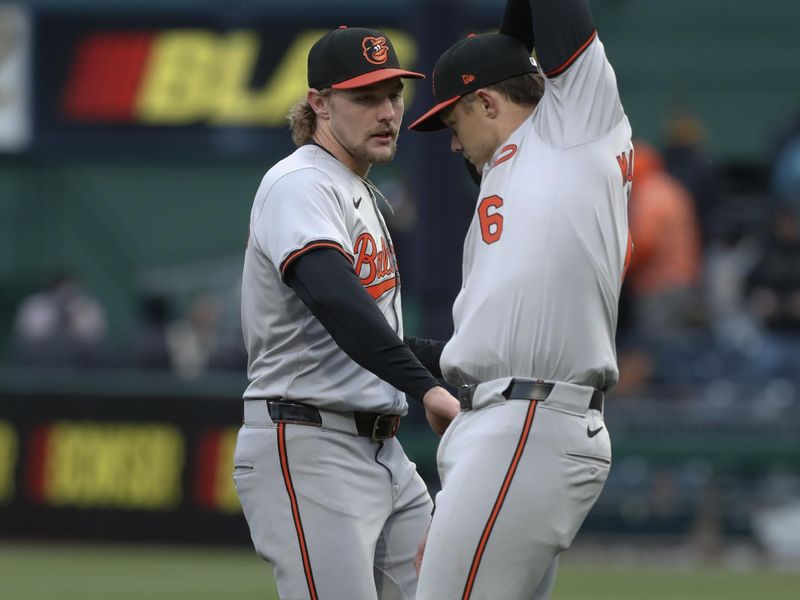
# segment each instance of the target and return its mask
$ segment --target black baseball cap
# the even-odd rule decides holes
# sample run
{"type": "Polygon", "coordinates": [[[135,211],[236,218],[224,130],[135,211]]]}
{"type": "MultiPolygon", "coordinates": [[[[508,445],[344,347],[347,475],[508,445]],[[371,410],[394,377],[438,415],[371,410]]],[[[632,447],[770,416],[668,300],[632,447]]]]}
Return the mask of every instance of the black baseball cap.
{"type": "Polygon", "coordinates": [[[515,38],[504,34],[491,33],[478,35],[473,34],[455,44],[442,54],[435,64],[432,80],[433,94],[437,104],[409,126],[409,129],[420,131],[435,131],[446,127],[439,114],[443,109],[453,104],[465,94],[509,78],[528,73],[535,73],[539,71],[535,61],[523,43],[515,38]]]}
{"type": "Polygon", "coordinates": [[[343,89],[350,89],[369,85],[395,77],[424,78],[423,74],[401,69],[394,49],[387,35],[374,29],[341,27],[327,33],[314,44],[308,53],[308,86],[319,90],[328,88],[343,89]]]}

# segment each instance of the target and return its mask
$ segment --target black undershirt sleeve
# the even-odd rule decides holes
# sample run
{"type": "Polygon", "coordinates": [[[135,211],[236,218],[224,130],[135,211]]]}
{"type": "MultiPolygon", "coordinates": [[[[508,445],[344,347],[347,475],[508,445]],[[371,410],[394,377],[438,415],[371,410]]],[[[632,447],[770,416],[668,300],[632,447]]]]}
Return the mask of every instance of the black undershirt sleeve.
{"type": "Polygon", "coordinates": [[[436,377],[442,378],[442,374],[440,364],[440,358],[446,342],[409,336],[405,336],[404,341],[420,362],[427,369],[436,377]]]}
{"type": "Polygon", "coordinates": [[[341,253],[334,249],[324,248],[310,251],[295,260],[284,275],[284,279],[325,328],[340,348],[358,364],[406,394],[420,400],[429,389],[440,384],[420,362],[389,325],[376,303],[363,288],[352,267],[341,253]]]}
{"type": "Polygon", "coordinates": [[[503,20],[499,32],[516,38],[522,42],[527,48],[529,52],[532,52],[535,44],[531,12],[530,0],[507,0],[503,20]]]}
{"type": "Polygon", "coordinates": [[[556,75],[561,72],[589,40],[594,32],[594,24],[587,0],[507,0],[506,8],[500,32],[516,37],[530,49],[535,45],[538,62],[546,75],[556,75]]]}

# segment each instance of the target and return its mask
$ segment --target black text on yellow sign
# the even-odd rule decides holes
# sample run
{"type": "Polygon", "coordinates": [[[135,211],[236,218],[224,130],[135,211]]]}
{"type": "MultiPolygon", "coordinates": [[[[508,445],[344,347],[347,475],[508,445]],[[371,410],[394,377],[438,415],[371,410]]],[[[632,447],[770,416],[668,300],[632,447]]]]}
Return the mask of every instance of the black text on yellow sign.
{"type": "Polygon", "coordinates": [[[39,503],[59,507],[155,510],[168,510],[176,508],[182,500],[182,475],[185,457],[184,437],[177,427],[164,424],[125,424],[82,422],[57,422],[40,428],[33,437],[28,470],[28,491],[39,503]]]}

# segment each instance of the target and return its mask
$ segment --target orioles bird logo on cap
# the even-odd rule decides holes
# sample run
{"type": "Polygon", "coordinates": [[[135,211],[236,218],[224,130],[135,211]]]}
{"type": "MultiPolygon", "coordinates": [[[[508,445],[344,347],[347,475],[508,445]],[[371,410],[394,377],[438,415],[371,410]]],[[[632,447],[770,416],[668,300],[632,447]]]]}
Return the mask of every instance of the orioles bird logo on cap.
{"type": "Polygon", "coordinates": [[[367,61],[376,65],[384,64],[388,60],[389,50],[385,37],[380,37],[376,38],[371,36],[367,36],[362,41],[362,46],[364,50],[363,54],[367,61]]]}

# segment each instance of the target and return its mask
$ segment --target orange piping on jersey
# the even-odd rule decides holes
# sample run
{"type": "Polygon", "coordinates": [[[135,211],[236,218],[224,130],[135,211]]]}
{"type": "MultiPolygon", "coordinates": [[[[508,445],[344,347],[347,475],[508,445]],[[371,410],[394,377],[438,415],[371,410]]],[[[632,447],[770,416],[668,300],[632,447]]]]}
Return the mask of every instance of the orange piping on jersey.
{"type": "Polygon", "coordinates": [[[396,277],[392,276],[390,279],[387,279],[377,284],[371,285],[365,287],[366,291],[376,300],[387,291],[394,288],[396,285],[396,277]]]}
{"type": "Polygon", "coordinates": [[[333,248],[343,254],[352,265],[354,259],[338,244],[334,242],[324,241],[318,241],[316,242],[312,242],[288,255],[280,267],[281,276],[283,277],[289,265],[298,258],[309,251],[320,248],[333,248]]]}
{"type": "Polygon", "coordinates": [[[531,401],[524,423],[522,431],[512,460],[489,518],[485,526],[470,569],[462,598],[462,600],[469,600],[473,589],[478,569],[492,530],[503,504],[520,460],[528,438],[537,406],[537,401],[531,401]]]}
{"type": "Polygon", "coordinates": [[[568,68],[585,50],[597,36],[597,32],[595,29],[588,39],[561,65],[545,73],[546,77],[553,77],[560,74],[568,68]]]}
{"type": "Polygon", "coordinates": [[[510,144],[501,149],[501,154],[491,167],[495,167],[500,164],[512,158],[515,154],[517,150],[517,146],[514,144],[510,144]]]}
{"type": "Polygon", "coordinates": [[[310,559],[307,547],[296,496],[293,486],[289,470],[288,459],[285,436],[285,423],[277,423],[278,442],[280,463],[284,481],[289,497],[293,519],[298,539],[304,571],[308,587],[311,600],[318,600],[316,588],[310,563],[310,559]]]}
{"type": "Polygon", "coordinates": [[[622,277],[622,281],[624,281],[626,275],[629,267],[633,252],[633,243],[631,233],[629,229],[628,233],[627,248],[624,263],[622,277]]]}

